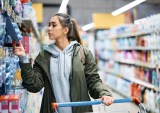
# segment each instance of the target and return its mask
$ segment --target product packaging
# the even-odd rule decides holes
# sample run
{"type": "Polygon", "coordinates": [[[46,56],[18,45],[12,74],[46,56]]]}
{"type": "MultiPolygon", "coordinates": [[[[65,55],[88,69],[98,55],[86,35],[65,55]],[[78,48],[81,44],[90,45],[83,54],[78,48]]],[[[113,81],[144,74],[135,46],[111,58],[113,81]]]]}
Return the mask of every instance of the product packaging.
{"type": "Polygon", "coordinates": [[[9,95],[9,100],[8,98],[9,106],[9,112],[7,113],[20,113],[20,97],[17,95],[9,95]]]}
{"type": "Polygon", "coordinates": [[[0,113],[8,113],[9,106],[8,99],[10,97],[6,96],[0,96],[0,106],[1,110],[0,108],[0,113]]]}
{"type": "Polygon", "coordinates": [[[22,41],[21,41],[27,55],[28,53],[29,55],[30,50],[29,52],[30,48],[29,38],[31,37],[28,36],[23,36],[22,41]]]}

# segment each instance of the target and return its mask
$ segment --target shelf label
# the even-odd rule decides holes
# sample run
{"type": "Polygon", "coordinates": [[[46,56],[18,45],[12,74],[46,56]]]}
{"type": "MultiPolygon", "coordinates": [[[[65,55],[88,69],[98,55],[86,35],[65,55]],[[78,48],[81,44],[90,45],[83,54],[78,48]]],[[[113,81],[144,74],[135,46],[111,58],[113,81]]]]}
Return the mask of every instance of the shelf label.
{"type": "Polygon", "coordinates": [[[3,58],[3,48],[1,46],[0,51],[0,58],[3,58]]]}

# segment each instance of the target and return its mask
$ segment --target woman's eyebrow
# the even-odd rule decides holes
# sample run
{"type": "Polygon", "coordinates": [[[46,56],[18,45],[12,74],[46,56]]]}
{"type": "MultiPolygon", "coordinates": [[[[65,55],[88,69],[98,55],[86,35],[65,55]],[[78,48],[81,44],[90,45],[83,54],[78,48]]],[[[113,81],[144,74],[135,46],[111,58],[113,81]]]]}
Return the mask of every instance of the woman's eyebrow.
{"type": "Polygon", "coordinates": [[[48,22],[54,24],[57,22],[48,22]]]}

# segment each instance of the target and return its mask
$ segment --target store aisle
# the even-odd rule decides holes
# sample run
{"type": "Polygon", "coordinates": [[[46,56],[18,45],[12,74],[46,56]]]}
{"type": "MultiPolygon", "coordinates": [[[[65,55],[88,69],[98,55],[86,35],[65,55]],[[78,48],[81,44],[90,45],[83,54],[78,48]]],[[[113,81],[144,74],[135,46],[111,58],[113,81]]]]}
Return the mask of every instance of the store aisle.
{"type": "MultiPolygon", "coordinates": [[[[139,109],[135,104],[131,103],[123,103],[121,104],[113,104],[110,106],[105,107],[105,110],[103,105],[102,107],[101,105],[101,107],[97,105],[93,107],[94,111],[94,113],[138,113],[139,109]]],[[[115,99],[123,98],[125,98],[121,96],[112,90],[110,88],[109,90],[112,94],[115,99]]]]}

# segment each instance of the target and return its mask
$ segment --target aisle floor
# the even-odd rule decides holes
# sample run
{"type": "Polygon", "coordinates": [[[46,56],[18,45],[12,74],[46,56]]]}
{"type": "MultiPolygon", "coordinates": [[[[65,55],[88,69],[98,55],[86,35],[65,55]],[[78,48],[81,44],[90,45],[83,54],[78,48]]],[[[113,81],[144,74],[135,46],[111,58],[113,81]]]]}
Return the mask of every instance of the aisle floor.
{"type": "MultiPolygon", "coordinates": [[[[109,106],[105,107],[105,108],[104,110],[104,106],[97,105],[93,107],[94,113],[138,113],[139,109],[140,108],[135,105],[136,104],[131,103],[124,103],[120,104],[113,104],[109,106]]],[[[121,96],[115,92],[111,90],[109,90],[112,94],[115,99],[116,99],[125,98],[121,96]]]]}

